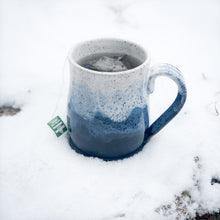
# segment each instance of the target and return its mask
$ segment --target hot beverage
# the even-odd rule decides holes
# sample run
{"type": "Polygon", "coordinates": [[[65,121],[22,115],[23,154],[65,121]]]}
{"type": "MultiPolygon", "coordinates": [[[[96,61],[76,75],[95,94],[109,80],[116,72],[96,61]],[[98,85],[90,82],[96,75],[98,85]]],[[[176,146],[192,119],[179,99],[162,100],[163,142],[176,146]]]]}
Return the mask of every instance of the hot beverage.
{"type": "Polygon", "coordinates": [[[132,42],[116,39],[96,39],[79,44],[69,53],[70,71],[70,81],[67,118],[68,126],[69,142],[72,148],[78,152],[88,156],[94,156],[109,160],[124,158],[132,155],[142,149],[149,139],[158,132],[171,120],[172,120],[181,109],[186,99],[186,89],[183,77],[180,71],[175,67],[169,64],[160,64],[150,67],[150,56],[142,47],[132,42]],[[175,100],[171,105],[156,121],[149,125],[149,117],[148,113],[149,105],[149,94],[153,93],[155,79],[160,76],[166,76],[173,80],[178,86],[178,92],[175,100]]]}
{"type": "Polygon", "coordinates": [[[81,66],[86,68],[92,70],[103,72],[114,72],[123,71],[135,68],[141,64],[141,61],[134,57],[130,55],[124,54],[103,53],[101,54],[94,54],[83,58],[78,62],[81,66]]]}

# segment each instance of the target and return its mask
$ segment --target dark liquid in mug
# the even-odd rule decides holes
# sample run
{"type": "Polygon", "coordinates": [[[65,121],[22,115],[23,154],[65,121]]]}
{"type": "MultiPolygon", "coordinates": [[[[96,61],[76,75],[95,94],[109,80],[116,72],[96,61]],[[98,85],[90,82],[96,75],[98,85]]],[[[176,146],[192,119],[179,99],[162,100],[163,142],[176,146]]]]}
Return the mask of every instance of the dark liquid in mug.
{"type": "Polygon", "coordinates": [[[83,58],[78,61],[78,64],[88,69],[103,72],[113,72],[124,71],[135,68],[135,67],[139,66],[142,62],[138,59],[137,58],[130,55],[125,54],[105,53],[102,53],[98,54],[94,54],[83,58]]]}

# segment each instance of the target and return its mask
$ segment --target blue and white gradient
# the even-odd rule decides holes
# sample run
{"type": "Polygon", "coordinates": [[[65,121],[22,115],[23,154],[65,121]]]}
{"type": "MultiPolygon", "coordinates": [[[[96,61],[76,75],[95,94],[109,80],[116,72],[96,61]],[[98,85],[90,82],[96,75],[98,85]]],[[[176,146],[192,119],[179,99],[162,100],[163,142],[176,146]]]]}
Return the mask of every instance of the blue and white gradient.
{"type": "MultiPolygon", "coordinates": [[[[68,114],[67,118],[68,122],[69,138],[70,145],[77,151],[86,155],[100,157],[106,159],[116,159],[125,157],[131,155],[141,149],[147,141],[149,137],[156,133],[175,116],[185,102],[185,99],[180,102],[178,99],[170,108],[168,116],[166,112],[149,128],[148,104],[148,95],[150,92],[150,87],[153,87],[154,80],[158,75],[160,71],[151,71],[152,75],[150,77],[149,64],[149,58],[143,49],[137,45],[126,41],[111,39],[90,41],[76,47],[70,54],[69,58],[70,62],[70,82],[68,106],[68,114]],[[81,67],[77,62],[82,57],[103,52],[112,53],[122,53],[134,56],[143,63],[136,68],[121,72],[98,72],[81,67]],[[179,105],[178,111],[172,111],[179,105]]],[[[174,79],[180,88],[180,84],[184,86],[183,79],[173,71],[171,79],[174,79]]],[[[171,74],[166,68],[165,75],[171,74]]],[[[182,89],[179,96],[183,97],[182,89]]]]}

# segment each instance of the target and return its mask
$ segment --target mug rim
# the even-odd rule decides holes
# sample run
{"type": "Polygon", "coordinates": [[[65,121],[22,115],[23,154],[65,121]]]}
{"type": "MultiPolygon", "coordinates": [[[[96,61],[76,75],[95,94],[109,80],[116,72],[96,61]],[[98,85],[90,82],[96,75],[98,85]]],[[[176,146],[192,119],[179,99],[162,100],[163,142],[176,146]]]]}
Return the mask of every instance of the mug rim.
{"type": "Polygon", "coordinates": [[[78,43],[72,47],[69,51],[68,55],[68,59],[70,63],[83,71],[85,71],[89,72],[93,74],[102,75],[122,75],[131,73],[137,71],[145,66],[150,63],[150,54],[148,50],[141,45],[138,44],[132,41],[119,38],[94,38],[96,39],[86,40],[79,43],[78,43]],[[75,49],[81,45],[88,43],[100,41],[106,41],[114,41],[125,42],[134,45],[140,49],[144,52],[146,58],[145,59],[141,64],[134,68],[126,70],[114,72],[100,71],[93,70],[85,68],[80,65],[73,59],[72,55],[75,49]]]}

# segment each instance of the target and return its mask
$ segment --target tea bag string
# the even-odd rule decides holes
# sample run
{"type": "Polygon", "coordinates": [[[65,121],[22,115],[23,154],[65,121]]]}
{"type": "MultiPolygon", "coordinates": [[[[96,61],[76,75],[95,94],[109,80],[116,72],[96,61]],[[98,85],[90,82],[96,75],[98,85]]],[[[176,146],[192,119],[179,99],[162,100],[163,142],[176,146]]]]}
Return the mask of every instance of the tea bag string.
{"type": "Polygon", "coordinates": [[[57,111],[57,108],[58,110],[60,104],[61,98],[63,95],[64,88],[65,76],[65,69],[67,62],[67,55],[66,57],[63,64],[61,74],[62,72],[62,79],[61,81],[59,90],[58,97],[56,101],[55,107],[52,114],[52,118],[54,117],[57,111]]]}

